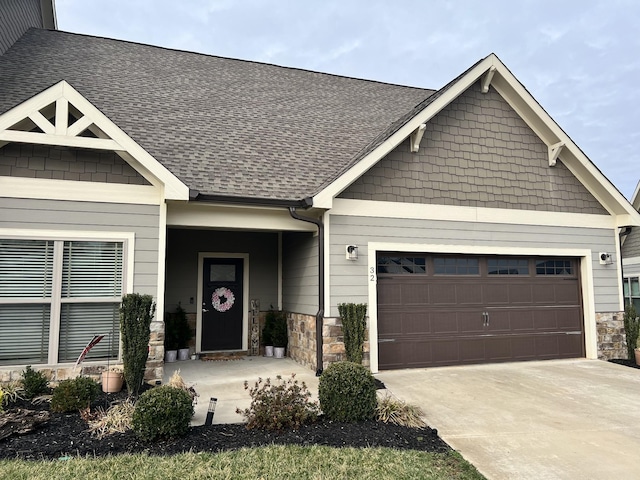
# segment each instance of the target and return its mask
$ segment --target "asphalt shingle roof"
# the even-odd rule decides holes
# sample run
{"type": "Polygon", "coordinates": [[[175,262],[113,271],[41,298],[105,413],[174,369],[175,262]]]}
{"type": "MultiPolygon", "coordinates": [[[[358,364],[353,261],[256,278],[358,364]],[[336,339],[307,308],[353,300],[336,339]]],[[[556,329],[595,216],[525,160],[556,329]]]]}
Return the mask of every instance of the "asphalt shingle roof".
{"type": "Polygon", "coordinates": [[[272,65],[185,52],[109,39],[31,28],[0,58],[0,114],[62,80],[69,83],[160,162],[191,188],[205,195],[256,198],[285,201],[302,199],[314,195],[411,117],[434,94],[434,90],[394,85],[272,65]]]}

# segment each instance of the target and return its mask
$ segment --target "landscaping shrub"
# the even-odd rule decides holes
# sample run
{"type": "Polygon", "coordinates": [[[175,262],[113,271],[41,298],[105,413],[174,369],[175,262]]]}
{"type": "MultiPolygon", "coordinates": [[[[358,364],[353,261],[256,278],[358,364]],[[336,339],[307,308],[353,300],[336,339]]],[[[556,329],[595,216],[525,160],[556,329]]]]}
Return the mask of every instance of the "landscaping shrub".
{"type": "Polygon", "coordinates": [[[384,398],[378,399],[376,410],[376,420],[388,423],[392,423],[397,425],[415,428],[421,428],[427,426],[422,418],[423,412],[418,406],[408,404],[401,400],[386,395],[384,398]]]}
{"type": "Polygon", "coordinates": [[[120,312],[120,327],[122,339],[122,355],[124,370],[124,376],[128,391],[130,396],[137,396],[143,382],[148,353],[150,334],[150,326],[155,310],[152,295],[143,295],[134,293],[123,296],[120,312]]]}
{"type": "Polygon", "coordinates": [[[366,318],[367,304],[344,303],[338,305],[339,314],[341,318],[346,357],[348,361],[361,364],[363,359],[364,353],[363,349],[366,329],[366,318]]]}
{"type": "Polygon", "coordinates": [[[168,386],[160,386],[145,392],[140,396],[135,406],[132,424],[134,432],[140,439],[149,441],[162,437],[173,437],[183,435],[187,433],[190,421],[194,413],[191,396],[184,390],[168,386]]]}
{"type": "Polygon", "coordinates": [[[628,359],[634,361],[635,357],[634,350],[636,347],[640,331],[640,319],[638,318],[636,310],[633,304],[628,304],[625,308],[624,316],[623,318],[625,331],[625,335],[628,357],[628,359]]]}
{"type": "Polygon", "coordinates": [[[24,393],[24,397],[27,399],[32,399],[41,395],[49,393],[48,380],[44,372],[32,369],[31,366],[27,366],[25,370],[22,373],[22,386],[24,393]]]}
{"type": "Polygon", "coordinates": [[[61,381],[58,386],[54,389],[51,401],[51,410],[55,412],[73,412],[88,408],[92,402],[96,399],[100,390],[99,384],[91,378],[80,376],[76,378],[61,381]]]}
{"type": "Polygon", "coordinates": [[[321,375],[319,381],[319,398],[321,411],[329,418],[333,420],[350,422],[370,419],[374,417],[377,403],[375,381],[369,370],[364,366],[351,362],[338,362],[330,365],[321,375]]]}
{"type": "Polygon", "coordinates": [[[293,373],[290,379],[283,380],[281,376],[276,377],[277,383],[273,384],[269,378],[264,381],[260,378],[251,388],[246,380],[243,387],[248,390],[252,400],[249,408],[242,410],[236,408],[236,413],[243,415],[247,422],[247,429],[257,428],[266,430],[281,431],[287,429],[296,429],[303,424],[315,422],[319,412],[318,403],[310,401],[311,394],[305,383],[296,381],[293,373]]]}

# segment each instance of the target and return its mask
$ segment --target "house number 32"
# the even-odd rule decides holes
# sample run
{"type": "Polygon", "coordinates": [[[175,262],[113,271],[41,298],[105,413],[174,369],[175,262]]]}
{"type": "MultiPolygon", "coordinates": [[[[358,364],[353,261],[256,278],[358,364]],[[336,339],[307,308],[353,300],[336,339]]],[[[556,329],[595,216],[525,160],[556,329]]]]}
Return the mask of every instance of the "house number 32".
{"type": "Polygon", "coordinates": [[[375,281],[375,269],[374,267],[370,267],[370,281],[373,282],[375,281]]]}

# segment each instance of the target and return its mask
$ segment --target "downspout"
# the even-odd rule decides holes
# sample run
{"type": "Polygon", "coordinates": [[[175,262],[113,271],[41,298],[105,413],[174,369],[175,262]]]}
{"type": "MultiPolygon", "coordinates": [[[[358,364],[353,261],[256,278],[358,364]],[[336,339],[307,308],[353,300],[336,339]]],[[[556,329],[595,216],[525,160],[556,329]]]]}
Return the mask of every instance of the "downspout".
{"type": "Polygon", "coordinates": [[[624,284],[625,280],[624,273],[624,269],[622,255],[623,238],[630,234],[633,228],[627,225],[624,229],[619,232],[619,241],[620,261],[620,265],[622,280],[623,305],[626,309],[626,300],[624,296],[624,284]]]}
{"type": "Polygon", "coordinates": [[[318,311],[316,315],[316,351],[317,349],[316,362],[317,367],[316,376],[321,376],[323,369],[323,336],[322,336],[324,312],[325,312],[324,297],[324,228],[323,221],[312,218],[300,216],[296,211],[296,207],[289,207],[290,214],[294,219],[315,224],[318,229],[318,241],[319,271],[318,275],[319,279],[318,307],[318,311]]]}

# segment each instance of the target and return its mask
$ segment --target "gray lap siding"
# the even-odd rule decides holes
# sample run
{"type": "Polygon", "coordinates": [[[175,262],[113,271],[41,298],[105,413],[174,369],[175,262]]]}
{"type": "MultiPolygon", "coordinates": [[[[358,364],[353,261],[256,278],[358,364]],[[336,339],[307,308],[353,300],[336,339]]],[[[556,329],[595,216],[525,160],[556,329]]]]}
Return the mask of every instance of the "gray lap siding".
{"type": "Polygon", "coordinates": [[[592,253],[591,259],[596,312],[619,312],[618,270],[613,265],[603,266],[599,264],[598,255],[599,251],[616,252],[616,235],[614,229],[503,224],[421,220],[409,219],[331,215],[329,253],[331,257],[330,284],[330,310],[326,316],[338,316],[337,305],[344,302],[368,303],[368,242],[375,242],[438,245],[452,245],[469,246],[561,249],[589,249],[592,253]],[[357,262],[346,260],[344,250],[347,244],[358,244],[359,256],[357,262]]]}
{"type": "Polygon", "coordinates": [[[43,230],[72,232],[133,232],[135,237],[133,292],[157,296],[158,274],[159,223],[160,217],[158,205],[135,205],[123,203],[106,203],[28,199],[0,198],[0,229],[43,230]]]}

